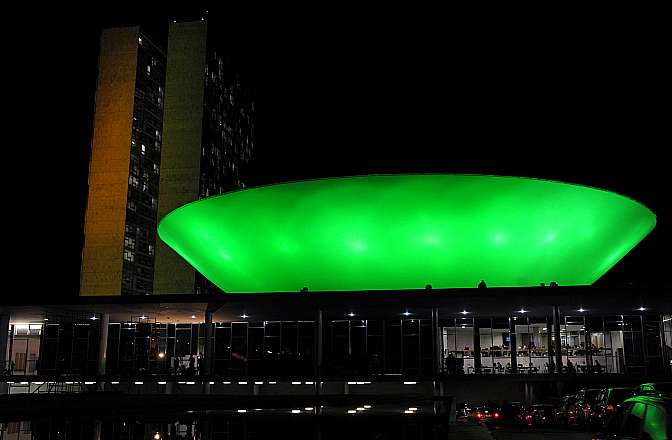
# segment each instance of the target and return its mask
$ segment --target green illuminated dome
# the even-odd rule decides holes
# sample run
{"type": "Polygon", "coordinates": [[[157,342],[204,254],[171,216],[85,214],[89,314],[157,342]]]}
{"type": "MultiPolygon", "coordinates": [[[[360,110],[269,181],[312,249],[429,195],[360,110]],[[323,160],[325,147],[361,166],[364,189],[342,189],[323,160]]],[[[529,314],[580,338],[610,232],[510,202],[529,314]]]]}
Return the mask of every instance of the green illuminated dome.
{"type": "Polygon", "coordinates": [[[584,186],[526,178],[467,175],[375,175],[369,176],[325,179],[273,185],[238,191],[200,200],[174,210],[161,221],[158,230],[160,238],[207,278],[226,292],[296,292],[306,285],[311,291],[345,290],[418,289],[430,284],[435,288],[475,287],[482,278],[491,287],[537,286],[554,280],[561,285],[589,285],[596,281],[648,234],[656,224],[655,215],[643,205],[621,195],[584,186]]]}

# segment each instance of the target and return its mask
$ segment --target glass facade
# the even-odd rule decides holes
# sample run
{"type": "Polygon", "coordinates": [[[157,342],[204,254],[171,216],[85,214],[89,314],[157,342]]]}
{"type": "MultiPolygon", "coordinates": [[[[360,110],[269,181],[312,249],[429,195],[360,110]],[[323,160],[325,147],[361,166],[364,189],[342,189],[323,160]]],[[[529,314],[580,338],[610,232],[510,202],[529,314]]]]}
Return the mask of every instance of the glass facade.
{"type": "Polygon", "coordinates": [[[97,360],[100,326],[93,325],[85,322],[44,323],[40,348],[40,355],[36,366],[37,374],[49,373],[64,374],[95,374],[97,366],[97,360]]]}
{"type": "Polygon", "coordinates": [[[163,98],[165,85],[166,57],[162,50],[141,33],[138,40],[138,52],[130,152],[130,161],[123,255],[122,295],[138,295],[151,294],[153,289],[154,255],[156,240],[157,214],[159,190],[159,180],[163,119],[163,98]]]}
{"type": "MultiPolygon", "coordinates": [[[[547,374],[556,372],[555,339],[551,317],[518,316],[496,318],[460,317],[439,319],[435,347],[431,318],[359,319],[333,319],[324,321],[322,331],[322,375],[326,377],[352,376],[373,377],[384,375],[412,378],[433,377],[434,347],[437,354],[437,374],[547,374]]],[[[671,374],[672,325],[669,315],[603,315],[575,316],[561,316],[560,343],[563,373],[574,374],[603,373],[652,374],[656,375],[671,374]]],[[[213,374],[222,376],[281,377],[314,375],[316,362],[315,321],[264,321],[216,322],[212,324],[213,346],[213,374]]],[[[205,352],[206,323],[160,323],[136,318],[135,322],[109,323],[108,334],[106,372],[113,375],[130,375],[148,373],[199,375],[205,352]]],[[[13,325],[7,357],[14,362],[14,374],[21,375],[58,373],[91,374],[96,372],[100,324],[88,318],[71,322],[13,325]]]]}
{"type": "MultiPolygon", "coordinates": [[[[229,59],[224,58],[214,50],[210,49],[206,53],[204,104],[200,172],[199,199],[242,188],[255,143],[255,106],[251,89],[243,84],[239,74],[229,59]]],[[[197,272],[196,283],[196,293],[218,292],[218,288],[197,272]]]]}
{"type": "Polygon", "coordinates": [[[16,324],[10,326],[8,339],[11,343],[7,345],[7,352],[5,358],[9,360],[8,367],[11,372],[16,375],[33,375],[37,373],[38,364],[40,349],[40,343],[42,332],[42,324],[16,324]]]}
{"type": "Polygon", "coordinates": [[[254,104],[249,87],[244,87],[238,74],[230,61],[226,60],[215,51],[209,50],[207,56],[205,71],[205,84],[201,163],[200,194],[202,198],[245,187],[243,181],[255,145],[254,104]]]}

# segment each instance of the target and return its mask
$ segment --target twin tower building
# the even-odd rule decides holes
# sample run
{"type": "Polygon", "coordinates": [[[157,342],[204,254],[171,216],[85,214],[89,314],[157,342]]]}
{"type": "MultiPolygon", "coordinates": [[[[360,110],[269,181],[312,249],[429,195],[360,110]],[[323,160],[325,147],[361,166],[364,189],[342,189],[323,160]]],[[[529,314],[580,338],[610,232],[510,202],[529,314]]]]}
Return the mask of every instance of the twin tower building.
{"type": "Polygon", "coordinates": [[[159,239],[156,232],[158,221],[175,208],[195,200],[243,187],[247,167],[255,145],[255,111],[252,93],[223,54],[213,31],[208,29],[208,21],[170,23],[166,48],[159,46],[138,27],[104,29],[101,36],[86,214],[80,289],[81,296],[210,293],[217,289],[159,239]]]}

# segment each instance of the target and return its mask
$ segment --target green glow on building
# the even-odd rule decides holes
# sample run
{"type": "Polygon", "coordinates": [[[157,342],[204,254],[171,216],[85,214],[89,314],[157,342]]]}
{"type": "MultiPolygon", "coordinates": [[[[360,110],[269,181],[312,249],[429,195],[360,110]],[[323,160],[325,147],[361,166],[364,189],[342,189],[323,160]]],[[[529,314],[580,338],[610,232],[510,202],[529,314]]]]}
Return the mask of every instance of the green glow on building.
{"type": "Polygon", "coordinates": [[[588,285],[595,282],[655,228],[656,217],[649,209],[629,198],[599,189],[551,181],[513,177],[428,174],[424,175],[378,175],[314,180],[273,185],[238,191],[200,200],[174,210],[161,220],[158,230],[160,238],[212,282],[226,292],[297,292],[306,285],[310,291],[348,290],[422,289],[428,283],[435,288],[475,287],[482,278],[491,287],[536,286],[554,281],[561,285],[588,285]]]}

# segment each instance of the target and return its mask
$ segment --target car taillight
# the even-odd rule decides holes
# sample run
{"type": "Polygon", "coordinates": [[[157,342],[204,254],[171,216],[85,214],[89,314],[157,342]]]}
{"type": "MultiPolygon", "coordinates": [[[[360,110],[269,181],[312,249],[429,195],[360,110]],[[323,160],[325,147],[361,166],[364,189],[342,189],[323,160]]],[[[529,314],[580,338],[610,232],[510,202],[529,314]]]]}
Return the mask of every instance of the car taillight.
{"type": "Polygon", "coordinates": [[[606,408],[607,411],[612,412],[614,411],[614,406],[612,404],[608,404],[606,408]]]}
{"type": "Polygon", "coordinates": [[[529,423],[530,422],[531,422],[533,417],[531,416],[533,415],[526,415],[525,417],[525,421],[529,423]]]}
{"type": "Polygon", "coordinates": [[[498,418],[500,417],[500,413],[498,412],[494,412],[493,417],[497,419],[498,418]]]}
{"type": "Polygon", "coordinates": [[[476,417],[478,418],[482,418],[483,416],[483,414],[479,412],[480,413],[476,413],[476,417]]]}

